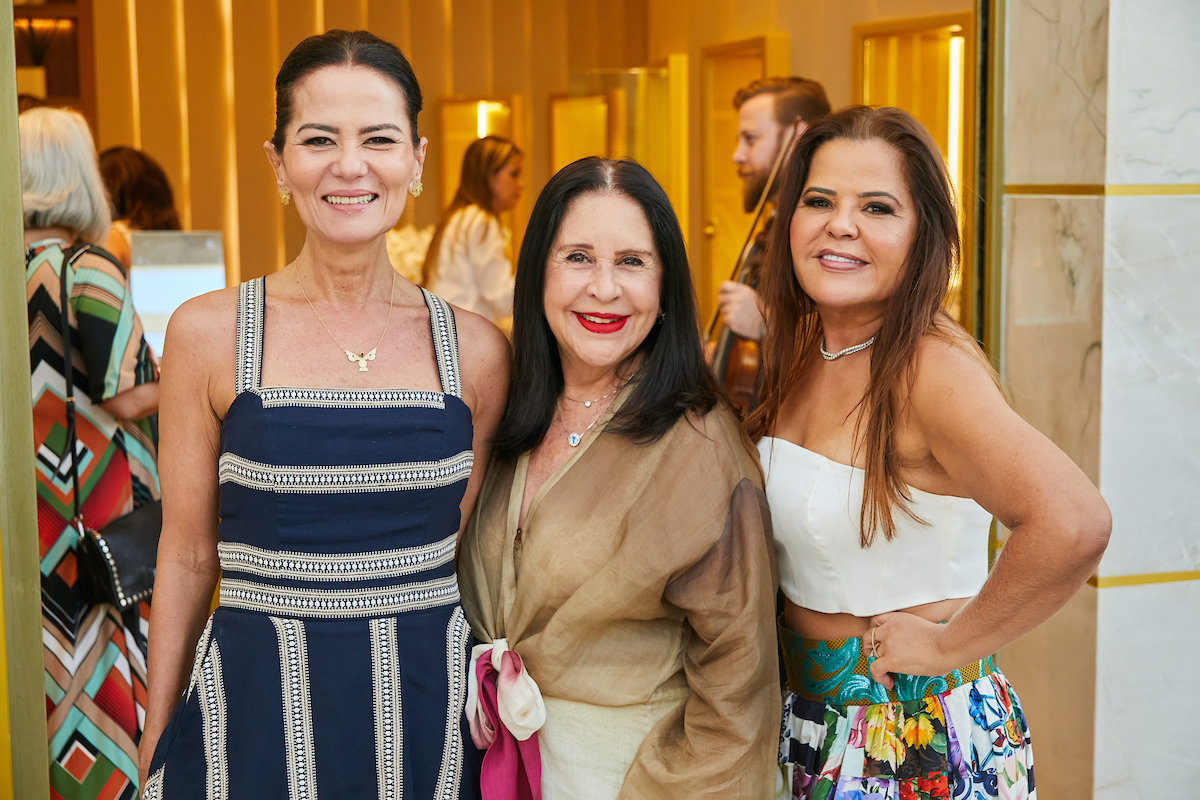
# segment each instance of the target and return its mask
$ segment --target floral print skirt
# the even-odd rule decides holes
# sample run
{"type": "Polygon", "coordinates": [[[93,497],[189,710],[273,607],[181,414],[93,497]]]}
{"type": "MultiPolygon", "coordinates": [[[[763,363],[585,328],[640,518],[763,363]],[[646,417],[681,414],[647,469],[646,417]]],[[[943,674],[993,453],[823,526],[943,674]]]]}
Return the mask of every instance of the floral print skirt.
{"type": "Polygon", "coordinates": [[[776,797],[782,800],[858,800],[862,799],[923,800],[934,798],[968,800],[1036,798],[1029,732],[1017,696],[990,657],[939,677],[897,675],[892,691],[871,680],[860,640],[811,640],[780,626],[790,689],[785,695],[779,756],[781,776],[776,797]]]}

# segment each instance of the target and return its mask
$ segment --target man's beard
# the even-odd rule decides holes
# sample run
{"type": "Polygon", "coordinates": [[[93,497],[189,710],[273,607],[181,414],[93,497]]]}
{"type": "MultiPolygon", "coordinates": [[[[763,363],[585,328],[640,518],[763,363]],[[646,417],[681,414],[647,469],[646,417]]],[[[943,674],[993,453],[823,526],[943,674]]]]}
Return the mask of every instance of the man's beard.
{"type": "Polygon", "coordinates": [[[753,213],[762,195],[766,188],[766,184],[769,176],[769,172],[758,172],[744,179],[744,189],[743,204],[745,213],[753,213]]]}

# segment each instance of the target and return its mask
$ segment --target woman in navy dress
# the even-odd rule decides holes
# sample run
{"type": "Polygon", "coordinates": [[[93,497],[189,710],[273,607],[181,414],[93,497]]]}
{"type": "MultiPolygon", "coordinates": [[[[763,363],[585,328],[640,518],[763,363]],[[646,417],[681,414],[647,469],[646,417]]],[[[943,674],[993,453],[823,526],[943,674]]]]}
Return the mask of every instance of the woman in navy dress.
{"type": "Polygon", "coordinates": [[[478,790],[463,712],[470,631],[460,607],[454,560],[457,538],[475,498],[508,383],[508,345],[492,325],[399,278],[386,258],[385,235],[402,213],[408,192],[418,195],[427,142],[416,135],[421,93],[407,60],[395,47],[365,32],[333,31],[305,40],[287,57],[277,79],[277,128],[266,149],[284,203],[293,202],[308,231],[302,252],[285,270],[189,301],[173,316],[164,349],[161,425],[164,516],[150,633],[149,705],[139,755],[146,798],[440,798],[472,797],[478,790]],[[221,607],[207,617],[218,574],[221,607]]]}

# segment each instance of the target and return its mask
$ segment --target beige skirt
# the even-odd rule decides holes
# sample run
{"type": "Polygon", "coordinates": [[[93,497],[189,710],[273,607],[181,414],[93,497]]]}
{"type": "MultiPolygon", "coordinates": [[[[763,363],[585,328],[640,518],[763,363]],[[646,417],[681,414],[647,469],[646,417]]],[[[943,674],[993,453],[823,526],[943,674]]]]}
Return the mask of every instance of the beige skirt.
{"type": "Polygon", "coordinates": [[[691,693],[681,674],[678,679],[660,688],[649,702],[626,706],[612,707],[545,696],[546,722],[538,734],[542,768],[542,800],[614,800],[620,791],[626,775],[643,741],[659,721],[682,707],[691,693]]]}

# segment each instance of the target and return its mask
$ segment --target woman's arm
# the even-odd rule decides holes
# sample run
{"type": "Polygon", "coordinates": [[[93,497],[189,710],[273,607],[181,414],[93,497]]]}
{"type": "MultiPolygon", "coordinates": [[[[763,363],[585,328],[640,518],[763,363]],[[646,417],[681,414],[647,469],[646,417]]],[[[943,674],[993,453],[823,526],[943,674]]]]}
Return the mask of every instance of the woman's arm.
{"type": "Polygon", "coordinates": [[[163,507],[163,526],[158,549],[155,586],[151,612],[147,677],[148,700],[143,734],[139,749],[139,786],[144,784],[157,742],[185,688],[197,642],[208,615],[211,599],[219,574],[217,551],[218,465],[220,446],[220,420],[213,406],[213,375],[232,380],[233,297],[228,290],[192,300],[174,313],[167,334],[168,369],[163,373],[159,460],[163,507]],[[225,314],[230,318],[224,331],[221,326],[225,314]]]}
{"type": "Polygon", "coordinates": [[[780,710],[769,513],[764,493],[744,477],[730,496],[721,536],[701,560],[667,585],[664,600],[685,611],[690,629],[683,662],[690,694],[681,717],[667,716],[644,742],[624,782],[619,798],[675,798],[718,797],[727,800],[757,800],[773,796],[780,710]]]}
{"type": "Polygon", "coordinates": [[[138,420],[157,412],[159,407],[160,397],[159,382],[142,383],[132,388],[119,392],[101,404],[101,408],[116,419],[131,420],[138,420]]]}
{"type": "Polygon", "coordinates": [[[937,625],[905,613],[882,614],[872,619],[878,648],[883,654],[871,667],[872,678],[889,687],[893,684],[889,673],[939,675],[991,654],[1037,627],[1070,599],[1099,563],[1111,530],[1111,514],[1096,488],[1066,455],[1009,407],[979,358],[964,345],[926,337],[910,399],[910,425],[927,442],[931,455],[963,494],[973,498],[1012,532],[982,590],[945,625],[937,625]]]}
{"type": "Polygon", "coordinates": [[[120,395],[155,381],[158,371],[149,348],[144,346],[142,325],[133,306],[131,289],[126,271],[94,247],[78,258],[71,286],[71,301],[79,334],[79,353],[88,376],[91,400],[118,419],[135,420],[152,413],[158,402],[157,392],[150,388],[118,400],[120,395]]]}
{"type": "Polygon", "coordinates": [[[460,540],[470,518],[490,456],[492,438],[505,409],[511,368],[511,351],[507,340],[494,325],[478,315],[456,308],[455,317],[460,349],[460,358],[464,387],[464,400],[472,412],[473,434],[473,465],[466,491],[460,506],[460,540]]]}

